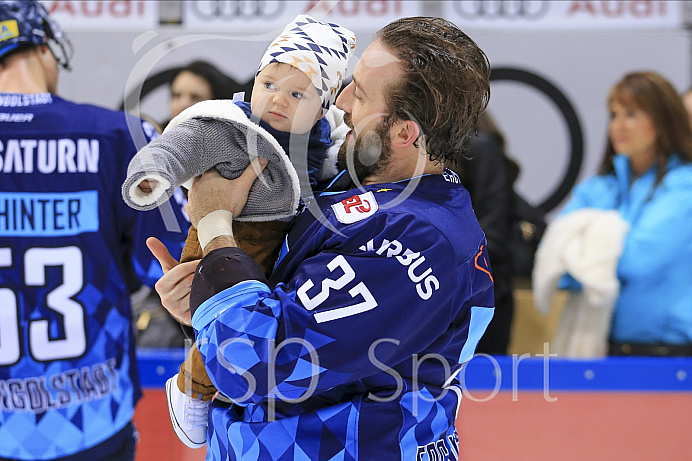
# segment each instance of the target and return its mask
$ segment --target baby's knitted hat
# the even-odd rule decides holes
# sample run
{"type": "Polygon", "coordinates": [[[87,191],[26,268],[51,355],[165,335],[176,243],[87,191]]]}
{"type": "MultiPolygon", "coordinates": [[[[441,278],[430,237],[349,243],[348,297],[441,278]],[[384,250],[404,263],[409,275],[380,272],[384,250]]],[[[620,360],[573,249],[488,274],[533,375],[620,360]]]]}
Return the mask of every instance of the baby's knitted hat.
{"type": "Polygon", "coordinates": [[[355,36],[353,32],[335,24],[320,22],[307,15],[298,15],[294,21],[287,25],[280,36],[276,38],[266,51],[260,62],[257,74],[270,63],[276,62],[289,64],[303,72],[309,77],[321,98],[324,116],[335,100],[348,66],[348,62],[355,48],[355,36]]]}

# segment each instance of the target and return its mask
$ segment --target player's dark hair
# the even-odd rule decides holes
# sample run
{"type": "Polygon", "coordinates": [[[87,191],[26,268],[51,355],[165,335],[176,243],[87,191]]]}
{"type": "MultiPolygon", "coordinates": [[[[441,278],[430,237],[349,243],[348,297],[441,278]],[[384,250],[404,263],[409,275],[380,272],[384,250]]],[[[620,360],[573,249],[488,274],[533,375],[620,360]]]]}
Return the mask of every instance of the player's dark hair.
{"type": "Polygon", "coordinates": [[[388,90],[387,104],[394,120],[411,120],[418,123],[422,132],[425,149],[431,160],[447,161],[452,159],[465,148],[469,138],[474,132],[478,117],[487,105],[490,95],[489,77],[490,67],[487,57],[474,41],[453,24],[441,18],[427,17],[410,17],[394,21],[377,32],[376,37],[403,62],[404,78],[388,90]]]}
{"type": "Polygon", "coordinates": [[[5,68],[7,60],[12,56],[22,53],[35,48],[38,45],[26,44],[22,44],[0,56],[0,68],[5,68]]]}

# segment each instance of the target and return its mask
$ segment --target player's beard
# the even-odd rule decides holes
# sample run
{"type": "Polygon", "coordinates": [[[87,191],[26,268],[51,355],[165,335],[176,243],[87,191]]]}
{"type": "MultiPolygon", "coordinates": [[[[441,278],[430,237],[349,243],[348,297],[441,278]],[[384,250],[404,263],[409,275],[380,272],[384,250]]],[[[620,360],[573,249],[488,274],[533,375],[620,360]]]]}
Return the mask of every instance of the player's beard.
{"type": "MultiPolygon", "coordinates": [[[[353,140],[346,140],[340,147],[338,154],[338,164],[341,169],[346,168],[352,178],[356,178],[362,185],[366,179],[381,173],[392,161],[391,142],[389,135],[391,124],[388,119],[383,118],[375,128],[362,133],[357,136],[352,132],[353,140]]],[[[345,123],[353,129],[350,114],[346,113],[344,117],[345,123]]]]}

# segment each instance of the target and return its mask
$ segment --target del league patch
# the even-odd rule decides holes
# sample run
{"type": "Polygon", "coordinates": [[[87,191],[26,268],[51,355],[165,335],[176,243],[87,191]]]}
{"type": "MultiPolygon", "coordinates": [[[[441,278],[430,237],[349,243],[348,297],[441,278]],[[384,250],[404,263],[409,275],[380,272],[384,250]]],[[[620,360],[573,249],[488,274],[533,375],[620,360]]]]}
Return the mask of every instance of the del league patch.
{"type": "Polygon", "coordinates": [[[339,222],[346,224],[351,224],[367,218],[373,215],[378,209],[378,205],[372,192],[368,192],[363,194],[353,196],[332,205],[335,215],[339,222]]]}

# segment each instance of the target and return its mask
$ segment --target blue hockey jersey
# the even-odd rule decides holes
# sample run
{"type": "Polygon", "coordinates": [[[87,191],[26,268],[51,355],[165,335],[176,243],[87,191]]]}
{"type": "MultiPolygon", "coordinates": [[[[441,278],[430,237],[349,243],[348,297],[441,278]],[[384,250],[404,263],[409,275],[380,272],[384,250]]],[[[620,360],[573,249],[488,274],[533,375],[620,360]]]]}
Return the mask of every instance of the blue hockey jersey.
{"type": "Polygon", "coordinates": [[[157,210],[143,213],[131,209],[122,201],[120,189],[129,161],[136,152],[133,135],[140,147],[157,134],[150,124],[120,112],[69,102],[51,94],[0,94],[0,457],[30,460],[42,460],[68,456],[89,449],[114,436],[130,422],[140,391],[131,324],[130,291],[142,282],[153,284],[163,272],[144,245],[145,237],[153,235],[163,239],[172,252],[181,250],[187,230],[179,205],[168,206],[168,215],[157,210]]]}
{"type": "Polygon", "coordinates": [[[323,193],[294,220],[279,261],[269,281],[264,281],[241,249],[220,249],[212,252],[201,261],[192,287],[191,304],[198,344],[213,384],[236,404],[212,403],[207,459],[220,460],[458,460],[458,441],[454,423],[463,390],[456,376],[463,363],[469,360],[493,313],[493,285],[484,236],[473,212],[469,195],[452,172],[389,184],[379,184],[339,193],[323,193]]]}

